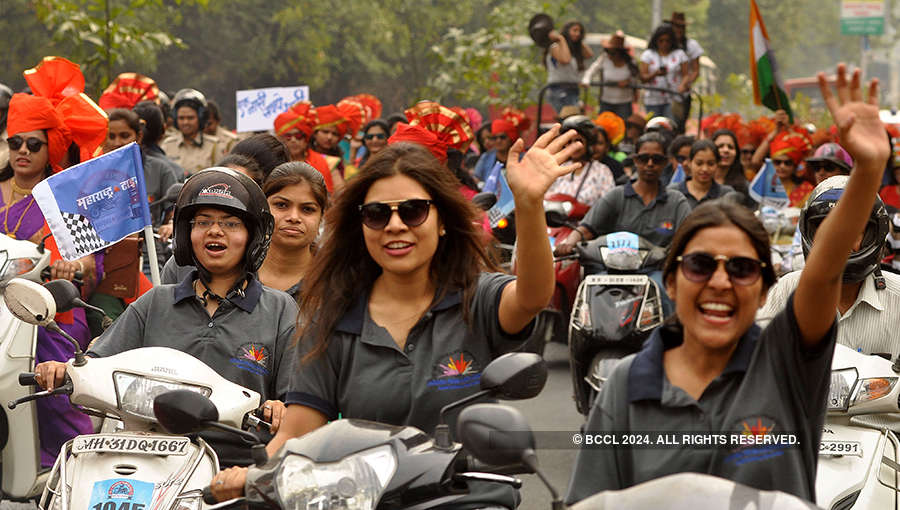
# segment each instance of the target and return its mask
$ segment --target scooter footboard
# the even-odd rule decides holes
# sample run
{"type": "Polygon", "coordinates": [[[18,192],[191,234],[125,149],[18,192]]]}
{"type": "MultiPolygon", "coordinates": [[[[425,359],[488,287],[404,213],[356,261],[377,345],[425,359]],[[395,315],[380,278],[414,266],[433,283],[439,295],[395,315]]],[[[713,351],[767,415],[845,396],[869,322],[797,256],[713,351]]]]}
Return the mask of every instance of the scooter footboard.
{"type": "Polygon", "coordinates": [[[86,509],[91,510],[199,510],[202,505],[202,489],[208,485],[219,468],[215,452],[200,437],[193,441],[181,436],[140,435],[132,434],[97,434],[86,436],[79,436],[66,444],[58,457],[38,506],[42,510],[86,509]],[[133,451],[124,451],[133,446],[133,451]]]}
{"type": "Polygon", "coordinates": [[[900,488],[900,473],[890,465],[896,464],[900,444],[893,432],[830,423],[826,423],[820,445],[816,484],[816,502],[824,508],[832,508],[839,503],[841,508],[896,508],[898,488],[900,488]]]}

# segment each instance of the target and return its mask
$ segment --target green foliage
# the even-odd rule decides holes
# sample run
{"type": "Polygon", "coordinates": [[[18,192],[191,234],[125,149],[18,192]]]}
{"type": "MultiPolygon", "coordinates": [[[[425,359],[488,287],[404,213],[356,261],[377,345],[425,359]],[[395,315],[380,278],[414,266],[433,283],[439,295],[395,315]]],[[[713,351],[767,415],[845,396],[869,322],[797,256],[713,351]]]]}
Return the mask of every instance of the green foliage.
{"type": "Polygon", "coordinates": [[[516,42],[515,35],[524,35],[529,20],[535,13],[546,12],[558,21],[574,1],[563,1],[555,5],[537,0],[507,0],[497,4],[488,12],[484,26],[469,33],[459,28],[451,28],[431,50],[438,60],[438,70],[428,82],[428,89],[436,100],[452,103],[510,105],[521,108],[536,102],[536,92],[545,84],[546,72],[542,64],[542,51],[528,40],[523,47],[516,42]]]}

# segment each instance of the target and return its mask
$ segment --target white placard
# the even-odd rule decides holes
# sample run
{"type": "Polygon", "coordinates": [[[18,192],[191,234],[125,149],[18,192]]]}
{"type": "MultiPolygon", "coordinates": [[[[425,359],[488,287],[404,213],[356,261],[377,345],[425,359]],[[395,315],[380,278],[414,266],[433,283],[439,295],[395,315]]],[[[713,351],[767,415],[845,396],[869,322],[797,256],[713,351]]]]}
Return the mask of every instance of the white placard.
{"type": "Polygon", "coordinates": [[[285,111],[297,101],[308,100],[309,96],[309,86],[296,86],[294,87],[275,87],[258,89],[240,90],[236,92],[236,131],[241,132],[268,130],[273,128],[274,120],[277,116],[285,111]]]}

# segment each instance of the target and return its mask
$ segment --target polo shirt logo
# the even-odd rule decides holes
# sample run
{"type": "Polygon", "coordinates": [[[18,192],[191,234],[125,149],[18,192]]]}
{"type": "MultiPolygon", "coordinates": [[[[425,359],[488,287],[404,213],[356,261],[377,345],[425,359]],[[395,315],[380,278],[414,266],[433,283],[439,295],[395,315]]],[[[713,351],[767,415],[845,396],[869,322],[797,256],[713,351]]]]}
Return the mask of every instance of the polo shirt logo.
{"type": "Polygon", "coordinates": [[[472,354],[468,351],[457,351],[440,357],[432,369],[432,379],[428,381],[427,386],[441,391],[445,390],[466,388],[480,385],[480,365],[472,354]]]}
{"type": "Polygon", "coordinates": [[[671,234],[674,228],[674,224],[670,221],[663,221],[660,225],[656,230],[662,234],[671,234]]]}
{"type": "Polygon", "coordinates": [[[792,446],[775,441],[767,442],[767,436],[783,432],[777,432],[778,428],[776,422],[772,417],[761,415],[755,415],[736,420],[734,426],[726,430],[732,430],[731,444],[736,445],[731,454],[725,457],[725,463],[737,466],[749,463],[767,460],[784,455],[786,449],[792,446]]]}
{"type": "Polygon", "coordinates": [[[268,366],[269,358],[269,350],[263,345],[255,343],[246,343],[238,348],[234,355],[229,361],[238,368],[262,376],[269,376],[268,366]]]}

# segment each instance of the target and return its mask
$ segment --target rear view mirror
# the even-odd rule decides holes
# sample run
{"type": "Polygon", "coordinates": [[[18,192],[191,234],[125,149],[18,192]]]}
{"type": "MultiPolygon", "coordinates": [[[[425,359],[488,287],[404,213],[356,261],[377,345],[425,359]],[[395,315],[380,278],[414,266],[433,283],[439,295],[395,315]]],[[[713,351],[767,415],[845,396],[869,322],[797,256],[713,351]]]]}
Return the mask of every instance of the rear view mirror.
{"type": "Polygon", "coordinates": [[[485,192],[481,192],[472,197],[472,202],[481,209],[486,211],[490,209],[495,205],[497,201],[497,196],[493,193],[485,192]]]}
{"type": "Polygon", "coordinates": [[[43,285],[52,295],[56,305],[57,312],[64,312],[68,311],[77,305],[76,300],[80,301],[80,293],[73,283],[67,280],[62,279],[58,279],[47,282],[43,285]]]}
{"type": "Polygon", "coordinates": [[[463,409],[458,417],[457,428],[461,441],[467,451],[480,461],[493,466],[516,465],[525,463],[526,454],[534,454],[535,444],[534,436],[527,421],[519,411],[511,407],[498,404],[476,404],[463,409]]]}
{"type": "Polygon", "coordinates": [[[497,358],[487,365],[482,373],[480,384],[481,390],[487,390],[499,398],[507,400],[517,400],[533,398],[539,394],[545,385],[548,374],[546,364],[541,356],[533,353],[516,352],[505,354],[497,358]]]}
{"type": "Polygon", "coordinates": [[[41,326],[47,326],[54,318],[56,314],[56,303],[51,292],[38,283],[19,278],[14,278],[8,282],[4,291],[3,297],[7,307],[16,318],[26,323],[41,326]]]}
{"type": "Polygon", "coordinates": [[[153,404],[154,415],[159,423],[169,432],[175,434],[186,434],[198,431],[218,420],[218,410],[210,399],[196,392],[189,390],[174,390],[161,394],[155,398],[153,404]]]}

